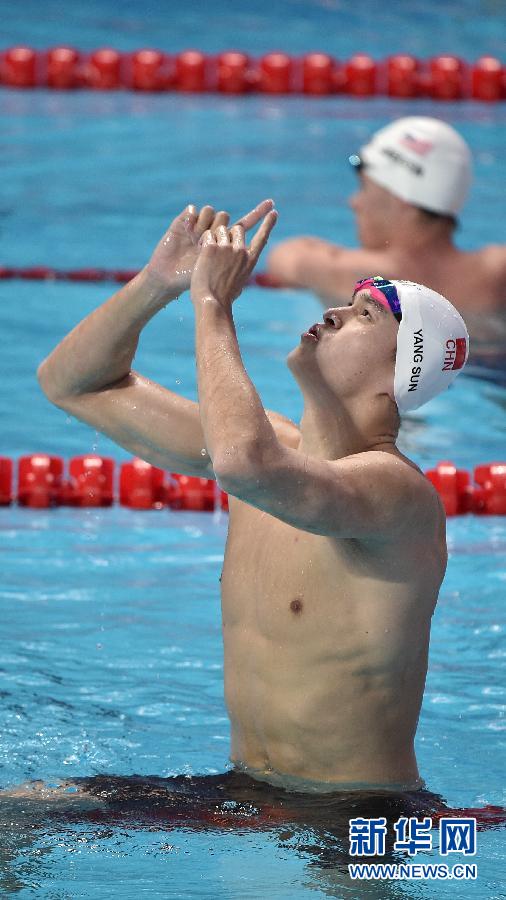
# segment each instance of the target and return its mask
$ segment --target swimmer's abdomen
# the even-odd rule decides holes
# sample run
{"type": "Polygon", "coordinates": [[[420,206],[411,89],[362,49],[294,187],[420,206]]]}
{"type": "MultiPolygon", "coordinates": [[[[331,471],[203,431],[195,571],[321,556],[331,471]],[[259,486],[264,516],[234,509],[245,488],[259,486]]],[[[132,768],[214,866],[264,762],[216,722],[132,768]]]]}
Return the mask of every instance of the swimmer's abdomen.
{"type": "Polygon", "coordinates": [[[232,725],[232,757],[254,767],[267,764],[276,770],[315,779],[338,777],[351,781],[371,780],[372,768],[377,779],[387,777],[386,772],[392,772],[391,781],[403,781],[413,773],[398,773],[399,761],[411,758],[413,740],[423,688],[426,666],[426,653],[421,656],[416,673],[413,667],[405,679],[380,666],[373,670],[368,653],[350,651],[347,660],[331,657],[310,662],[302,651],[276,648],[260,637],[243,632],[242,636],[225,631],[225,694],[232,725]]]}

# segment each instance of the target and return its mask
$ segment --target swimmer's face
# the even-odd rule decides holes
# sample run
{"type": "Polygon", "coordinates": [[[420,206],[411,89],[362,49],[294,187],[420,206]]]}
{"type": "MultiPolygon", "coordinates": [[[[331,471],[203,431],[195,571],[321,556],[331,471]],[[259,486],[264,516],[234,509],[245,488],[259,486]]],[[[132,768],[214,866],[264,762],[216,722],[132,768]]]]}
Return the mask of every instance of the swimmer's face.
{"type": "Polygon", "coordinates": [[[359,181],[359,189],[351,197],[349,203],[355,214],[357,225],[359,241],[364,248],[370,250],[385,250],[390,243],[398,221],[399,212],[402,202],[386,189],[378,185],[362,170],[358,175],[359,181]]]}
{"type": "Polygon", "coordinates": [[[288,356],[288,365],[303,389],[308,388],[322,399],[331,395],[341,399],[358,395],[364,391],[369,394],[386,393],[393,398],[393,382],[397,341],[398,324],[392,312],[371,296],[366,288],[357,293],[347,306],[330,308],[325,312],[322,323],[317,323],[301,336],[300,344],[288,356]]]}

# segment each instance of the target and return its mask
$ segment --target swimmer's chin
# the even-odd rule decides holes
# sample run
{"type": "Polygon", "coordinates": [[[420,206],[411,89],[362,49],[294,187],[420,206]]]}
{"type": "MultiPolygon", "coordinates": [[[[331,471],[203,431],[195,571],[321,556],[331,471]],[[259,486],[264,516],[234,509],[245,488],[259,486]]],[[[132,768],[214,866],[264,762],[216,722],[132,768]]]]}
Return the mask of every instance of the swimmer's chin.
{"type": "Polygon", "coordinates": [[[294,347],[289,353],[286,359],[287,366],[294,375],[305,368],[305,363],[310,356],[314,360],[314,352],[318,345],[318,341],[310,335],[303,334],[299,344],[294,347]]]}

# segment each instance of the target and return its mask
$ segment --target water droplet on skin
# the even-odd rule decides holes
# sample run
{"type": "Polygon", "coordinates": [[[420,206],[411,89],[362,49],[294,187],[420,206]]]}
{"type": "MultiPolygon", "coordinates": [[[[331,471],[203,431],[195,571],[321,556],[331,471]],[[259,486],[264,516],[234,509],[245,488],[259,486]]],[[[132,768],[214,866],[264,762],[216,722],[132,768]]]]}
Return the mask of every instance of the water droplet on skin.
{"type": "Polygon", "coordinates": [[[201,453],[202,456],[206,456],[207,454],[207,452],[205,448],[202,448],[201,453]]]}

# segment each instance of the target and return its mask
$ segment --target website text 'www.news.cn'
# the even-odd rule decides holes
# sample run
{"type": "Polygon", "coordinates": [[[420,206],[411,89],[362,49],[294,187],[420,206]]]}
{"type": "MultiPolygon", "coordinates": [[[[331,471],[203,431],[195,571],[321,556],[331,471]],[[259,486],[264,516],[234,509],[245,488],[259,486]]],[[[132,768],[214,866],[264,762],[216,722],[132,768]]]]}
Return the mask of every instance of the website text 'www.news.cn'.
{"type": "MultiPolygon", "coordinates": [[[[435,864],[406,862],[402,863],[385,863],[357,862],[348,864],[349,875],[353,880],[399,879],[428,880],[476,880],[478,872],[476,863],[464,863],[462,857],[472,857],[476,855],[476,818],[442,817],[439,821],[438,834],[439,838],[438,849],[441,856],[448,858],[448,862],[435,864]],[[459,863],[455,858],[456,854],[462,858],[459,863]],[[454,865],[448,864],[453,856],[454,865]]],[[[388,830],[386,817],[360,818],[349,819],[349,852],[352,857],[377,857],[385,854],[388,830]]],[[[410,856],[433,850],[433,826],[431,818],[401,817],[393,824],[395,838],[391,850],[402,851],[410,856]]]]}

